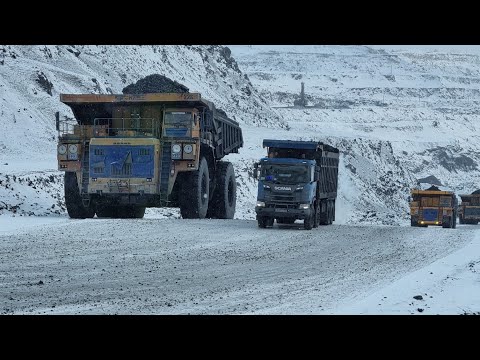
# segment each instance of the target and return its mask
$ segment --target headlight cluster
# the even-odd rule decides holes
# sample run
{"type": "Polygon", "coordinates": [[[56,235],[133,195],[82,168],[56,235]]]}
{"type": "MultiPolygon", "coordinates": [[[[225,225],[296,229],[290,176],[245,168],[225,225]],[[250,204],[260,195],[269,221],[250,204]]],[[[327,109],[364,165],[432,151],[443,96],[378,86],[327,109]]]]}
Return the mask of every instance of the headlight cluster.
{"type": "Polygon", "coordinates": [[[70,154],[71,153],[77,153],[78,147],[76,144],[70,144],[68,148],[70,154]]]}
{"type": "MultiPolygon", "coordinates": [[[[172,154],[172,159],[181,159],[182,157],[182,144],[173,144],[171,148],[172,154]]],[[[183,147],[183,158],[191,159],[193,155],[194,148],[194,144],[184,144],[183,147]]]]}
{"type": "Polygon", "coordinates": [[[59,155],[63,155],[61,156],[67,155],[67,159],[70,160],[78,160],[78,151],[79,149],[78,144],[60,144],[57,149],[59,155]]]}
{"type": "Polygon", "coordinates": [[[58,146],[58,152],[61,156],[62,155],[66,154],[67,150],[67,146],[63,144],[62,144],[58,146]]]}
{"type": "Polygon", "coordinates": [[[172,147],[172,153],[175,154],[176,154],[181,152],[181,146],[178,144],[174,144],[172,147]]]}
{"type": "Polygon", "coordinates": [[[188,154],[192,153],[193,149],[193,146],[190,144],[186,144],[184,147],[184,152],[188,154]]]}

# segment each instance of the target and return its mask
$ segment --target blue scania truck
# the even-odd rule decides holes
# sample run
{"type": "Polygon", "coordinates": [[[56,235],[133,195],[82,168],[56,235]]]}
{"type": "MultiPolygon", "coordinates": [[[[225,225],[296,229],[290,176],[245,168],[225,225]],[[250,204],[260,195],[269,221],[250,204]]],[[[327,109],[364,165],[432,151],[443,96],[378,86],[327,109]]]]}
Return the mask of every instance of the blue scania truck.
{"type": "Polygon", "coordinates": [[[255,209],[259,228],[272,227],[275,220],[280,224],[292,224],[297,220],[303,220],[305,229],[310,230],[321,225],[330,225],[335,219],[335,202],[337,194],[338,178],[339,150],[332,146],[319,142],[308,141],[274,140],[265,139],[262,146],[267,148],[267,157],[263,158],[254,165],[254,178],[258,179],[258,190],[257,201],[255,209]]]}

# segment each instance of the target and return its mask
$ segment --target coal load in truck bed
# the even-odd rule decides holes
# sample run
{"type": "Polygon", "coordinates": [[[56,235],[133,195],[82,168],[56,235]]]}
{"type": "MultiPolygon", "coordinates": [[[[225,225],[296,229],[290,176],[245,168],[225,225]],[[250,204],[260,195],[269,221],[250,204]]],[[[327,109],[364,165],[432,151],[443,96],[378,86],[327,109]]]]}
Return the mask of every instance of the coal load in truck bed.
{"type": "Polygon", "coordinates": [[[185,86],[162,75],[157,74],[153,74],[145,77],[139,80],[135,83],[127,86],[122,90],[123,94],[135,94],[158,93],[188,93],[189,89],[185,86]]]}

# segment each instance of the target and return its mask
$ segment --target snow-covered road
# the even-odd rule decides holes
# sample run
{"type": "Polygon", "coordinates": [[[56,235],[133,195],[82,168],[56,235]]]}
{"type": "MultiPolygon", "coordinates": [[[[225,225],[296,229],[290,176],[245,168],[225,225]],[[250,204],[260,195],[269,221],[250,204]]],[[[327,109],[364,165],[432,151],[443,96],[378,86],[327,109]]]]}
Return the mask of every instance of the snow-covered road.
{"type": "Polygon", "coordinates": [[[310,314],[332,314],[340,307],[358,300],[466,245],[475,235],[476,227],[460,226],[456,229],[333,225],[307,231],[298,226],[285,226],[259,230],[254,220],[198,220],[164,219],[121,220],[96,218],[90,220],[65,220],[0,235],[0,313],[7,314],[310,314]]]}

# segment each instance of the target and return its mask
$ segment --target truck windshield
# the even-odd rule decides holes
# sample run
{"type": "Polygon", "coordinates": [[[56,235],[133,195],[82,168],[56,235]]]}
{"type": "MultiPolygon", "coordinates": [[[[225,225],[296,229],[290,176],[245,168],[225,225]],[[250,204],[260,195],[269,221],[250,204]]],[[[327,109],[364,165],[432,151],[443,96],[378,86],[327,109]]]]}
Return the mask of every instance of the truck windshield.
{"type": "Polygon", "coordinates": [[[192,113],[190,112],[166,112],[165,115],[165,124],[167,125],[188,126],[191,124],[192,120],[192,113]]]}
{"type": "Polygon", "coordinates": [[[308,171],[308,167],[304,166],[280,165],[263,165],[260,180],[271,181],[280,184],[290,184],[305,183],[310,181],[310,177],[308,171]]]}

